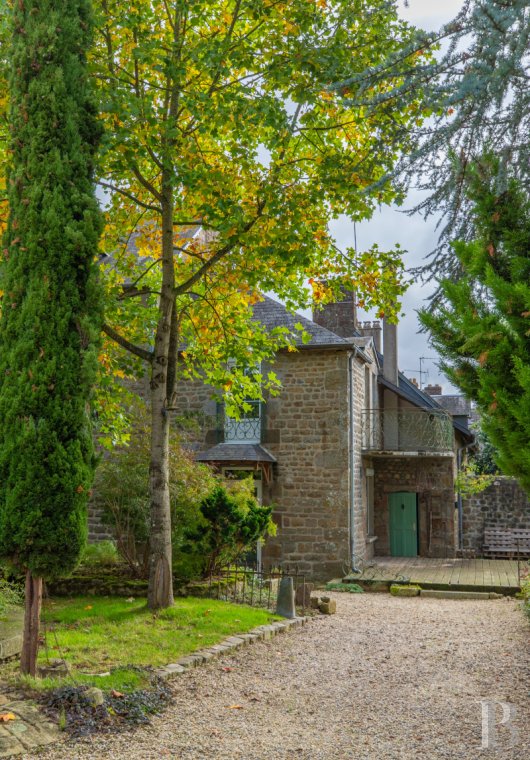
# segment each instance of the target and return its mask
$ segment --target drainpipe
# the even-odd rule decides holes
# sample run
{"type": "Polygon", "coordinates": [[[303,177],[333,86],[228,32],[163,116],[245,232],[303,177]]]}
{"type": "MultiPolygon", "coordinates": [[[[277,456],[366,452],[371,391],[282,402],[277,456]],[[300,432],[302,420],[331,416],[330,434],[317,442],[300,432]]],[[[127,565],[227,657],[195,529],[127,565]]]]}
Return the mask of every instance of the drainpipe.
{"type": "Polygon", "coordinates": [[[350,563],[352,572],[360,572],[355,566],[355,460],[354,437],[354,426],[355,420],[353,404],[353,363],[358,351],[356,346],[353,352],[349,354],[348,369],[349,401],[349,460],[350,476],[349,480],[350,496],[349,523],[350,545],[350,563]]]}
{"type": "MultiPolygon", "coordinates": [[[[459,491],[457,494],[458,528],[458,548],[461,552],[463,549],[463,501],[461,493],[459,491]]],[[[476,444],[474,441],[457,449],[457,473],[459,473],[462,465],[462,452],[466,449],[476,444]]]]}

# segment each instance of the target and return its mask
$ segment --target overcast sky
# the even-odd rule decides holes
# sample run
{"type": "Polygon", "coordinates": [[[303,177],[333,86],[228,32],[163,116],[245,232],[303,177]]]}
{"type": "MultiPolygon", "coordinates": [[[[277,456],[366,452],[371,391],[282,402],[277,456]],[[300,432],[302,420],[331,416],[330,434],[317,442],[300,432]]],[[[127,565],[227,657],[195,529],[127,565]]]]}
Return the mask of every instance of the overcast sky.
{"type": "MultiPolygon", "coordinates": [[[[435,229],[436,220],[430,219],[426,221],[419,215],[411,217],[390,208],[382,208],[370,221],[357,225],[357,243],[360,250],[366,249],[376,242],[382,250],[391,248],[398,242],[407,252],[405,260],[407,268],[419,264],[424,256],[433,249],[437,236],[435,229]]],[[[399,345],[399,366],[408,377],[415,377],[419,380],[420,356],[429,358],[421,363],[429,375],[423,375],[423,384],[440,382],[445,392],[455,392],[447,380],[438,370],[432,358],[437,355],[429,345],[426,335],[418,332],[419,326],[416,311],[428,296],[434,286],[413,284],[404,297],[403,310],[405,314],[398,327],[399,345]]],[[[427,30],[437,29],[456,15],[462,5],[461,0],[409,0],[408,9],[402,0],[401,7],[402,16],[415,25],[427,30]]],[[[341,247],[353,245],[353,224],[345,218],[333,222],[331,229],[341,247]]],[[[412,195],[403,208],[415,206],[414,199],[412,195]]]]}

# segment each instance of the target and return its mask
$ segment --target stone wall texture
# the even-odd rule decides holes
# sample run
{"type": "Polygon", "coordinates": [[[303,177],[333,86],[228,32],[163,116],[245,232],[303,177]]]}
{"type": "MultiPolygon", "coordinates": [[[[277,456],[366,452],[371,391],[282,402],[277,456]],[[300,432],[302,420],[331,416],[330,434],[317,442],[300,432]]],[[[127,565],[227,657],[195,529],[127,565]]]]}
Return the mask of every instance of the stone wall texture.
{"type": "Polygon", "coordinates": [[[450,557],[455,555],[455,511],[453,461],[452,457],[416,457],[397,456],[372,459],[375,472],[375,532],[378,537],[375,547],[376,554],[380,556],[390,555],[389,516],[388,497],[391,492],[413,492],[418,494],[419,555],[429,557],[450,557]]]}
{"type": "Polygon", "coordinates": [[[278,536],[268,540],[264,549],[264,559],[296,565],[301,573],[314,578],[328,578],[340,575],[349,556],[349,494],[348,441],[349,425],[348,402],[348,351],[313,350],[279,354],[274,368],[282,384],[281,395],[269,400],[267,411],[267,448],[278,461],[270,497],[275,506],[274,519],[278,526],[278,536]]]}
{"type": "Polygon", "coordinates": [[[530,530],[530,501],[515,479],[504,477],[498,477],[493,484],[481,493],[468,499],[463,502],[463,548],[481,553],[484,540],[484,531],[485,527],[506,528],[518,528],[530,530]]]}

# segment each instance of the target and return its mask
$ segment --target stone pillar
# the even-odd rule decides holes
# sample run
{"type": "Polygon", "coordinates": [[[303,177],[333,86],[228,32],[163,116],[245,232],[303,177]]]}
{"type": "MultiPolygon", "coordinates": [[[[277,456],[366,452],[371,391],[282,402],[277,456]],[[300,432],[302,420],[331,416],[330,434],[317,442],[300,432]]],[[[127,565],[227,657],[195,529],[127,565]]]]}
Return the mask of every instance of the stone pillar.
{"type": "Polygon", "coordinates": [[[296,617],[295,598],[294,586],[292,577],[288,576],[280,578],[277,601],[276,614],[292,619],[296,617]]]}

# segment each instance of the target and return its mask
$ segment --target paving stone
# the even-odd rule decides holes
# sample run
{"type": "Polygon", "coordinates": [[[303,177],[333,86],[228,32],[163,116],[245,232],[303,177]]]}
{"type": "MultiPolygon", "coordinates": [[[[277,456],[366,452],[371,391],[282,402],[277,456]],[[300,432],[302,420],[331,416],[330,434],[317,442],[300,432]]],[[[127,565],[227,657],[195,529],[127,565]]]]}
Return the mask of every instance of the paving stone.
{"type": "Polygon", "coordinates": [[[3,711],[14,713],[18,719],[4,723],[0,728],[0,757],[7,757],[20,754],[26,750],[31,750],[52,743],[58,739],[59,735],[58,727],[41,714],[33,702],[20,700],[6,703],[3,707],[3,711]]]}
{"type": "Polygon", "coordinates": [[[18,634],[7,638],[0,640],[0,659],[11,657],[20,653],[22,649],[22,636],[18,634]]]}
{"type": "Polygon", "coordinates": [[[12,735],[4,728],[0,726],[0,758],[5,757],[9,757],[22,754],[25,750],[24,746],[20,743],[16,737],[12,735]]]}
{"type": "Polygon", "coordinates": [[[177,663],[171,663],[167,665],[162,669],[172,674],[176,674],[183,673],[186,669],[181,665],[177,663]]]}
{"type": "Polygon", "coordinates": [[[392,596],[405,597],[412,597],[419,596],[421,589],[419,585],[410,585],[392,584],[390,587],[390,593],[392,596]]]}
{"type": "Polygon", "coordinates": [[[185,668],[191,668],[196,667],[199,663],[198,659],[193,656],[187,656],[179,659],[178,664],[185,668]]]}
{"type": "Polygon", "coordinates": [[[422,589],[420,596],[428,598],[457,599],[477,599],[477,600],[481,599],[488,600],[491,595],[487,592],[456,591],[444,590],[422,589]]]}
{"type": "Polygon", "coordinates": [[[223,644],[229,645],[236,648],[241,646],[245,643],[243,639],[239,637],[231,637],[229,638],[224,640],[223,644]]]}
{"type": "Polygon", "coordinates": [[[248,634],[242,634],[241,638],[248,644],[252,644],[257,640],[257,636],[255,634],[251,633],[246,633],[248,634]]]}

